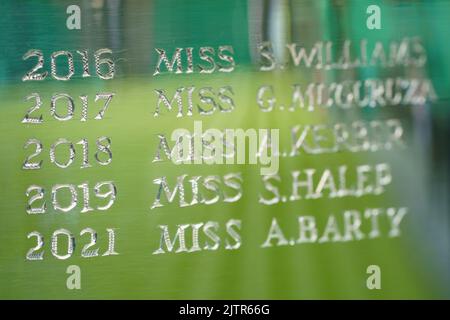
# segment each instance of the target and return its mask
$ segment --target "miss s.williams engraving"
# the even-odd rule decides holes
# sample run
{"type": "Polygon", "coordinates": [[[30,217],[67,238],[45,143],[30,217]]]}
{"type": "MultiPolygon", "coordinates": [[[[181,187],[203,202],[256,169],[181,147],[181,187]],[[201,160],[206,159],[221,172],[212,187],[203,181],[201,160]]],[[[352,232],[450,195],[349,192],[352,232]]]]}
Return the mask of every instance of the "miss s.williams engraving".
{"type": "Polygon", "coordinates": [[[262,177],[263,189],[259,196],[259,203],[266,205],[273,205],[282,202],[289,202],[301,200],[310,200],[324,198],[333,199],[347,197],[360,197],[368,195],[381,195],[392,182],[391,168],[386,162],[373,165],[364,164],[352,168],[346,165],[339,166],[334,168],[320,170],[312,168],[305,168],[301,170],[290,171],[289,184],[286,183],[286,179],[281,179],[280,175],[268,175],[262,177]],[[288,196],[281,194],[280,190],[282,185],[287,185],[291,187],[291,192],[288,196]]]}
{"type": "Polygon", "coordinates": [[[284,46],[287,57],[286,59],[276,58],[271,42],[264,42],[258,46],[258,50],[261,57],[259,71],[271,71],[277,69],[283,69],[289,66],[308,68],[319,70],[345,70],[358,68],[373,67],[391,68],[396,67],[414,67],[419,68],[424,66],[427,61],[427,57],[425,49],[420,38],[414,37],[412,38],[405,38],[399,41],[392,41],[387,45],[380,41],[370,44],[365,38],[358,43],[356,43],[346,39],[340,47],[331,41],[319,41],[311,46],[307,47],[297,43],[288,43],[284,46]]]}

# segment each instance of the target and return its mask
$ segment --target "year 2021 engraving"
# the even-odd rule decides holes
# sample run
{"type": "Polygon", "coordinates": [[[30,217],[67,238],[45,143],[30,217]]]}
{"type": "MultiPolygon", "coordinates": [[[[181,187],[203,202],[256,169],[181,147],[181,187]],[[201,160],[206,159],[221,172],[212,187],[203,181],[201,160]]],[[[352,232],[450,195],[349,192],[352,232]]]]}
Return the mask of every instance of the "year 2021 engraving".
{"type": "MultiPolygon", "coordinates": [[[[62,228],[53,232],[51,236],[51,246],[50,250],[52,255],[57,259],[61,260],[65,260],[71,257],[75,251],[76,243],[74,235],[67,229],[62,228]],[[65,236],[67,242],[65,254],[60,252],[58,244],[62,241],[65,236]]],[[[84,258],[90,258],[99,256],[99,248],[95,248],[97,241],[97,232],[93,229],[88,227],[80,231],[80,237],[88,233],[90,242],[84,245],[80,254],[84,258]]],[[[28,250],[26,257],[27,260],[44,260],[44,236],[39,231],[32,231],[27,236],[28,239],[35,237],[37,242],[36,246],[28,250]]],[[[107,246],[102,256],[118,255],[115,249],[115,229],[111,228],[107,228],[106,231],[108,239],[107,246]]]]}

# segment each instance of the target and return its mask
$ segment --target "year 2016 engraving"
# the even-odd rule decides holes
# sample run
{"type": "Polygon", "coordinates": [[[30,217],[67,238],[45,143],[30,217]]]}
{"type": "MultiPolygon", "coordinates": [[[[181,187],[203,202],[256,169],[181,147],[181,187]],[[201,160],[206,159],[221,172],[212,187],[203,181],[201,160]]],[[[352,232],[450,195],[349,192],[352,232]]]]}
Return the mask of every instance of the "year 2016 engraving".
{"type": "MultiPolygon", "coordinates": [[[[73,53],[68,51],[55,51],[51,55],[51,76],[56,80],[66,81],[71,79],[75,73],[75,69],[73,53]],[[60,71],[57,66],[57,61],[65,57],[67,64],[66,70],[60,71]]],[[[108,80],[114,78],[115,72],[115,65],[113,60],[109,57],[105,57],[105,55],[112,55],[112,50],[104,48],[95,51],[94,56],[96,75],[103,80],[108,80]]],[[[22,77],[22,81],[41,81],[47,78],[48,74],[48,71],[39,71],[44,68],[44,55],[42,51],[37,49],[31,49],[24,54],[23,61],[35,57],[37,58],[37,62],[34,67],[22,77]]],[[[90,77],[89,64],[90,64],[88,50],[79,50],[75,52],[81,57],[83,71],[82,76],[83,78],[90,77]]]]}

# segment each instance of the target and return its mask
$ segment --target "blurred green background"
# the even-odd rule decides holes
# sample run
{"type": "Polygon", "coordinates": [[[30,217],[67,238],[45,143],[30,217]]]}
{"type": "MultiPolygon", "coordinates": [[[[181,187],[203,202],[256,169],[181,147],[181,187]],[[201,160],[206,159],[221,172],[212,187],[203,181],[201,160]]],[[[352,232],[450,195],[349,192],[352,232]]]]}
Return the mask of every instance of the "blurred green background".
{"type": "MultiPolygon", "coordinates": [[[[450,298],[449,148],[450,46],[448,38],[450,27],[450,1],[368,1],[364,0],[232,1],[53,1],[19,1],[1,1],[0,72],[0,143],[1,147],[0,238],[0,298],[65,299],[95,298],[228,299],[383,299],[450,298]],[[158,145],[157,133],[169,135],[176,128],[192,128],[193,120],[202,120],[204,127],[227,128],[280,128],[282,143],[289,144],[289,128],[294,125],[399,118],[406,131],[407,148],[388,152],[348,153],[303,156],[280,159],[280,176],[287,178],[290,171],[311,168],[321,169],[346,164],[350,166],[388,162],[393,170],[393,182],[387,193],[377,197],[307,200],[265,206],[258,203],[258,195],[264,191],[258,167],[245,165],[177,166],[169,162],[151,163],[158,145]],[[297,42],[307,46],[321,40],[341,43],[345,40],[391,41],[419,35],[427,51],[428,61],[421,76],[431,79],[438,97],[435,103],[412,107],[361,109],[346,112],[336,109],[330,110],[261,113],[256,102],[257,89],[265,83],[281,88],[312,82],[311,73],[301,69],[265,73],[258,71],[257,44],[264,40],[297,42]],[[298,215],[314,215],[319,223],[325,224],[327,215],[349,209],[384,208],[406,206],[411,210],[402,224],[402,237],[348,242],[259,248],[266,238],[272,218],[276,217],[286,234],[296,234],[298,215]],[[157,191],[152,179],[165,175],[170,183],[181,174],[222,176],[231,172],[241,172],[244,180],[242,199],[235,203],[179,208],[176,202],[150,211],[157,191]],[[193,253],[152,255],[159,245],[159,224],[167,224],[173,229],[177,224],[217,221],[222,225],[230,219],[242,219],[242,247],[238,250],[201,251],[193,253]],[[22,56],[30,49],[41,49],[45,58],[45,70],[50,71],[50,54],[55,51],[88,49],[91,54],[99,48],[110,48],[114,53],[116,76],[107,82],[95,76],[82,79],[79,55],[75,57],[75,76],[67,82],[53,80],[21,82],[21,78],[33,65],[34,59],[23,61],[22,56]],[[217,87],[233,86],[236,109],[230,113],[178,118],[171,112],[155,119],[153,115],[157,99],[153,89],[173,90],[188,85],[217,87]],[[229,74],[191,75],[165,74],[152,78],[157,56],[154,48],[194,47],[232,45],[237,68],[229,74]],[[113,180],[119,193],[112,209],[83,214],[78,210],[62,213],[52,211],[49,190],[57,183],[88,184],[113,180]],[[79,148],[74,164],[66,169],[58,168],[49,162],[48,147],[60,137],[76,142],[85,137],[92,144],[101,135],[112,139],[113,162],[107,166],[99,166],[91,155],[92,168],[82,169],[79,148]],[[80,95],[95,96],[99,91],[116,93],[103,121],[80,122],[80,95]],[[87,226],[97,230],[100,253],[107,245],[106,228],[116,228],[116,256],[81,258],[80,251],[89,240],[87,235],[80,237],[79,232],[87,226]],[[58,228],[66,228],[75,235],[77,244],[73,257],[58,261],[50,254],[50,236],[58,228]],[[66,93],[75,98],[75,120],[56,122],[49,114],[50,97],[55,93],[66,93]],[[46,188],[47,214],[26,214],[26,189],[34,183],[46,188]],[[21,167],[30,150],[22,147],[29,138],[40,139],[44,145],[42,169],[25,171],[21,167]],[[38,92],[43,100],[44,123],[36,125],[22,124],[21,120],[32,103],[23,99],[32,92],[38,92]],[[35,229],[45,237],[43,261],[26,261],[25,254],[37,242],[25,236],[35,229]],[[382,9],[382,30],[366,29],[366,7],[376,2],[382,9]],[[380,265],[382,272],[382,290],[368,290],[366,286],[366,267],[373,264],[380,265]],[[82,30],[68,30],[66,9],[69,4],[78,4],[82,11],[82,30]],[[81,266],[82,290],[68,290],[66,268],[70,265],[81,266]]],[[[351,79],[382,78],[408,75],[406,70],[355,69],[351,79]]],[[[329,71],[327,81],[339,80],[339,72],[329,71]]],[[[290,101],[289,90],[278,95],[279,101],[290,101]]],[[[286,182],[282,188],[286,195],[290,189],[286,182]]]]}

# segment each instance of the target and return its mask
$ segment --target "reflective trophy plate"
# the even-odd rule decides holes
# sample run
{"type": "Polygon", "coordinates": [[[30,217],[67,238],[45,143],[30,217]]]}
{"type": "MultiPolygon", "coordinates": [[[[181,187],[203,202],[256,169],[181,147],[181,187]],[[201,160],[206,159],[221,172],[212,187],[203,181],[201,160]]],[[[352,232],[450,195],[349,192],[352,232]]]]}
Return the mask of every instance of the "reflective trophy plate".
{"type": "Polygon", "coordinates": [[[448,40],[450,1],[351,1],[311,0],[186,1],[166,0],[140,1],[103,0],[87,1],[8,1],[1,2],[0,73],[0,166],[1,170],[0,215],[0,299],[385,299],[450,298],[449,150],[450,44],[448,40]]]}

